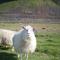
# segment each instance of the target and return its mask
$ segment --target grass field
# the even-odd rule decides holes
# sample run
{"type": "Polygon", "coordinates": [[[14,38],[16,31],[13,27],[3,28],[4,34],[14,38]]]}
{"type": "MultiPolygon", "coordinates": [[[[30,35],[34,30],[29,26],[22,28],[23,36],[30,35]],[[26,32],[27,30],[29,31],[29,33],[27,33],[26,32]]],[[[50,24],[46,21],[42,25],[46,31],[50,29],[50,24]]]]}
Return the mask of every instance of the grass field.
{"type": "MultiPolygon", "coordinates": [[[[34,28],[38,31],[34,34],[36,34],[37,40],[37,47],[35,53],[31,54],[29,54],[29,60],[60,60],[60,24],[29,24],[32,25],[34,27],[36,27],[34,28]]],[[[1,48],[0,46],[0,59],[3,60],[20,60],[17,58],[17,54],[15,52],[11,52],[11,50],[10,49],[6,50],[2,49],[1,48]]],[[[8,29],[13,30],[19,30],[21,26],[25,25],[21,23],[0,23],[0,28],[8,29]]],[[[25,57],[22,58],[25,60],[25,57]]]]}

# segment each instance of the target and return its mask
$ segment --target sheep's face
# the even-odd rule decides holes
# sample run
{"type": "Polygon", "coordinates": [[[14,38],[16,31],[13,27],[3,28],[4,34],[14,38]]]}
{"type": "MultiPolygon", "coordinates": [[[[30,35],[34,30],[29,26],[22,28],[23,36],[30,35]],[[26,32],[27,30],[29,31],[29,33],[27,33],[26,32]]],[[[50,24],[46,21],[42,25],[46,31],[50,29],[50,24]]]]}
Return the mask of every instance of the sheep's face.
{"type": "Polygon", "coordinates": [[[34,33],[33,28],[29,25],[27,26],[25,26],[23,27],[24,31],[24,35],[28,37],[30,37],[34,35],[34,33]]]}

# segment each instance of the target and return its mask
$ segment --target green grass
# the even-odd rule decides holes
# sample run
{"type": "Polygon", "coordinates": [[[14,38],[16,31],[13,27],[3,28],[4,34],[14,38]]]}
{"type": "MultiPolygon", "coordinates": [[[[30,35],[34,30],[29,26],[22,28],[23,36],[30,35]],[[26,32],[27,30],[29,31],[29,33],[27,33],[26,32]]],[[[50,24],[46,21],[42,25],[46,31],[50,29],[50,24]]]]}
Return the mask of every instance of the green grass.
{"type": "MultiPolygon", "coordinates": [[[[60,37],[60,33],[53,33],[49,32],[51,33],[44,33],[42,38],[41,33],[40,34],[39,38],[37,38],[39,42],[38,45],[39,51],[47,55],[49,59],[46,58],[45,60],[59,60],[60,56],[59,58],[60,54],[60,47],[59,49],[60,45],[60,40],[59,42],[60,38],[59,35],[60,37]],[[54,57],[54,58],[53,59],[53,57],[54,57]]],[[[44,58],[40,59],[43,60],[43,59],[44,58]]]]}
{"type": "MultiPolygon", "coordinates": [[[[35,53],[31,54],[29,54],[29,60],[60,60],[60,29],[59,28],[60,24],[48,24],[43,25],[45,24],[40,24],[39,27],[41,26],[40,30],[43,26],[44,27],[46,27],[46,25],[48,26],[48,30],[50,31],[48,31],[44,29],[45,30],[41,30],[40,31],[36,33],[37,41],[37,47],[35,53]],[[56,27],[56,31],[51,31],[55,29],[56,27]],[[58,33],[58,31],[59,31],[59,32],[58,33]]],[[[16,52],[11,52],[11,50],[10,49],[4,50],[0,48],[0,59],[3,60],[9,60],[7,59],[12,60],[19,60],[17,57],[17,56],[16,52]]],[[[0,28],[4,28],[8,29],[15,30],[18,28],[19,29],[18,25],[19,26],[21,27],[21,26],[25,24],[16,23],[12,24],[14,23],[2,23],[4,24],[0,23],[0,28]],[[11,25],[11,26],[10,27],[10,25],[11,25]]],[[[38,25],[35,24],[34,25],[32,24],[34,27],[38,25]]],[[[25,60],[25,57],[22,58],[25,60]]],[[[37,28],[38,30],[38,27],[37,28]]]]}

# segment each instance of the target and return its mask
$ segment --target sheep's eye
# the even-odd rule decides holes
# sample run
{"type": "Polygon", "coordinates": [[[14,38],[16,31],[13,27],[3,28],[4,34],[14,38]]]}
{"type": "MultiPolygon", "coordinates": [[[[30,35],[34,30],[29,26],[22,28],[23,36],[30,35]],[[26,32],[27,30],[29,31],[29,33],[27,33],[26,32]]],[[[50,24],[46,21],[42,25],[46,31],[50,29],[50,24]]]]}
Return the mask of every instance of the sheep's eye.
{"type": "Polygon", "coordinates": [[[27,29],[26,31],[28,31],[27,29]]]}

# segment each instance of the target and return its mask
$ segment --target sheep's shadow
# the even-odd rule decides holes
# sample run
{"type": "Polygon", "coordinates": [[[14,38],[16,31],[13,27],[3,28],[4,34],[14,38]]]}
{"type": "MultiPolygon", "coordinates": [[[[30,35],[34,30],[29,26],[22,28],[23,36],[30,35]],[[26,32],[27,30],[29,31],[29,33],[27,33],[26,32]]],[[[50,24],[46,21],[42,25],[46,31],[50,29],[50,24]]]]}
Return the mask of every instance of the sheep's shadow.
{"type": "Polygon", "coordinates": [[[0,59],[3,60],[18,60],[17,55],[12,53],[2,52],[0,52],[0,59]]]}

